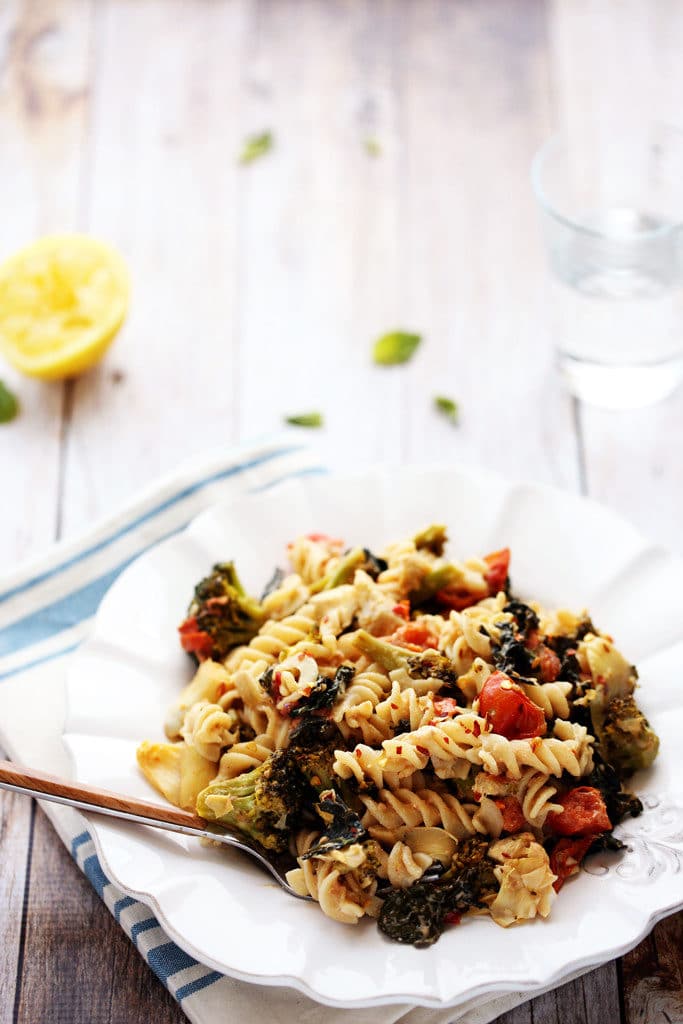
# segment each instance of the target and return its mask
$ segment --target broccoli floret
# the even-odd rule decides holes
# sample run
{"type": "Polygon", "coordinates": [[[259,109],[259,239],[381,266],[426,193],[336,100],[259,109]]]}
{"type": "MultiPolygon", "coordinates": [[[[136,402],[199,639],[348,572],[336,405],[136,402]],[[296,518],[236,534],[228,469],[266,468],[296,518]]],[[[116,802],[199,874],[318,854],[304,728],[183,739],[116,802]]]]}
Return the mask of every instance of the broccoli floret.
{"type": "Polygon", "coordinates": [[[414,652],[371,635],[364,630],[359,630],[355,637],[355,643],[359,650],[388,671],[404,668],[412,679],[436,678],[451,686],[457,686],[458,675],[453,663],[444,655],[432,650],[421,652],[414,652]]]}
{"type": "Polygon", "coordinates": [[[215,564],[211,574],[197,584],[187,617],[179,628],[182,647],[199,661],[209,658],[221,662],[233,648],[248,643],[256,635],[265,618],[260,603],[245,592],[232,562],[215,564]]]}
{"type": "Polygon", "coordinates": [[[463,569],[452,563],[446,563],[434,569],[425,576],[418,587],[408,595],[411,607],[416,608],[426,605],[434,599],[438,592],[450,588],[456,588],[462,585],[464,577],[463,569]]]}
{"type": "Polygon", "coordinates": [[[316,794],[333,788],[335,784],[340,782],[332,769],[335,758],[335,749],[339,744],[341,737],[336,725],[328,719],[317,717],[303,718],[301,725],[291,732],[288,751],[301,775],[316,794]]]}
{"type": "Polygon", "coordinates": [[[233,779],[217,779],[199,793],[197,800],[197,813],[206,820],[230,828],[236,828],[265,848],[281,852],[287,848],[289,831],[301,808],[306,788],[293,760],[287,750],[278,750],[258,767],[233,779]]]}
{"type": "Polygon", "coordinates": [[[457,686],[458,674],[452,662],[443,654],[428,650],[422,653],[411,654],[407,659],[407,671],[411,678],[420,679],[435,678],[450,686],[457,686]]]}
{"type": "Polygon", "coordinates": [[[438,557],[443,556],[444,550],[448,540],[446,528],[443,524],[432,524],[417,534],[414,538],[415,547],[419,550],[427,550],[438,557]]]}
{"type": "Polygon", "coordinates": [[[616,771],[620,778],[626,778],[639,770],[647,768],[653,763],[659,748],[659,739],[638,707],[632,694],[615,696],[607,701],[601,688],[589,695],[590,701],[589,705],[593,727],[603,757],[616,771]]]}
{"type": "Polygon", "coordinates": [[[420,881],[405,889],[393,889],[383,903],[378,922],[381,931],[395,941],[422,947],[431,945],[440,937],[449,917],[482,905],[484,898],[496,892],[499,887],[494,872],[494,866],[487,856],[488,845],[485,840],[474,838],[460,841],[450,869],[436,881],[420,881]]]}
{"type": "Polygon", "coordinates": [[[351,583],[357,570],[363,570],[374,579],[382,572],[388,568],[388,563],[383,559],[376,556],[367,548],[356,547],[346,552],[337,566],[325,579],[323,589],[328,590],[344,584],[351,583]]]}

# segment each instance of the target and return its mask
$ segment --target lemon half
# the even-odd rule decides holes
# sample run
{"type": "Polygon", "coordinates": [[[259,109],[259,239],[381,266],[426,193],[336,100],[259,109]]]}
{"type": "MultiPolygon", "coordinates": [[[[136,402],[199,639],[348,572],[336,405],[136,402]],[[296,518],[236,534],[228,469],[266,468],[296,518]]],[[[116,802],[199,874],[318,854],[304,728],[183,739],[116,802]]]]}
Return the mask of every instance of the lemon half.
{"type": "Polygon", "coordinates": [[[91,237],[73,234],[45,237],[14,254],[0,268],[0,350],[16,368],[27,375],[48,379],[58,379],[76,375],[92,367],[102,356],[122,324],[128,308],[129,292],[128,272],[120,255],[107,245],[91,237]]]}

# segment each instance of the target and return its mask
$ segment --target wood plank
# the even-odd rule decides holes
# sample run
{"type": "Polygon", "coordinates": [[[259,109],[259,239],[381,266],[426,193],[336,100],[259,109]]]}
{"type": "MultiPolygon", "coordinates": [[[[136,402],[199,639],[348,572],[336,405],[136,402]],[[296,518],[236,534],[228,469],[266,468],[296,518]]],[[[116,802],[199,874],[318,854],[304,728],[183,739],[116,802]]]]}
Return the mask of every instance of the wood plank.
{"type": "MultiPolygon", "coordinates": [[[[6,0],[0,7],[0,189],[2,196],[2,234],[0,238],[0,260],[39,234],[77,227],[82,145],[87,103],[89,24],[87,0],[63,0],[47,5],[27,0],[6,0]]],[[[3,364],[0,374],[20,398],[21,414],[11,425],[3,426],[0,447],[0,479],[4,481],[3,495],[11,498],[0,502],[0,564],[9,565],[47,546],[55,536],[57,497],[59,489],[63,396],[63,386],[29,381],[3,364]]],[[[0,796],[0,907],[0,1023],[12,1021],[18,960],[22,943],[22,914],[28,857],[31,847],[31,810],[29,801],[3,792],[0,796]]]]}
{"type": "Polygon", "coordinates": [[[522,477],[578,487],[579,473],[571,403],[552,372],[551,317],[542,285],[543,256],[529,180],[529,162],[538,143],[548,132],[547,59],[544,4],[540,0],[526,3],[427,0],[418,4],[405,3],[398,14],[403,172],[401,192],[402,252],[401,309],[406,320],[425,331],[425,353],[414,361],[405,391],[409,459],[464,459],[522,477]],[[432,409],[433,396],[444,392],[459,401],[462,421],[457,430],[432,409]]]}
{"type": "Polygon", "coordinates": [[[29,801],[14,794],[4,793],[0,796],[0,857],[3,867],[0,873],[0,905],[2,909],[0,916],[0,1024],[12,1024],[18,958],[21,940],[21,928],[29,844],[31,810],[29,801]]]}
{"type": "MultiPolygon", "coordinates": [[[[40,234],[76,228],[78,222],[79,192],[82,176],[82,140],[86,122],[89,37],[89,0],[62,0],[48,5],[29,0],[8,0],[0,6],[0,182],[2,198],[2,233],[0,237],[0,259],[40,234]]],[[[3,427],[0,448],[0,479],[8,483],[13,500],[0,502],[0,565],[32,555],[53,540],[60,473],[60,453],[63,392],[62,385],[30,381],[2,364],[0,374],[20,397],[22,413],[12,424],[3,427]]]]}
{"type": "Polygon", "coordinates": [[[242,181],[236,159],[242,133],[238,125],[248,4],[241,2],[197,5],[189,0],[147,0],[134,4],[103,1],[95,5],[96,28],[93,63],[97,75],[92,85],[93,116],[88,139],[88,185],[83,217],[89,231],[117,245],[130,267],[133,297],[128,320],[103,364],[74,384],[72,416],[66,444],[63,519],[65,531],[74,532],[189,455],[226,445],[236,438],[240,381],[235,362],[237,315],[240,298],[237,245],[242,181]]]}
{"type": "Polygon", "coordinates": [[[681,954],[683,947],[683,911],[659,923],[647,939],[623,958],[622,968],[625,1008],[625,1024],[674,1024],[683,1020],[683,965],[681,954]]]}
{"type": "MultiPolygon", "coordinates": [[[[551,87],[555,101],[557,123],[580,140],[595,138],[605,130],[616,133],[629,121],[660,117],[676,123],[679,111],[674,108],[683,83],[678,55],[683,37],[683,13],[678,5],[667,0],[655,6],[636,0],[621,5],[618,18],[613,7],[598,0],[552,0],[549,9],[549,35],[551,54],[551,87]]],[[[581,405],[580,420],[584,444],[588,493],[610,504],[652,536],[681,550],[676,496],[683,490],[679,443],[663,443],[663,439],[680,437],[683,426],[683,395],[679,394],[659,406],[627,413],[609,412],[581,405]]],[[[624,960],[621,967],[626,1020],[651,1020],[650,1012],[655,1008],[663,1020],[681,1020],[681,987],[666,970],[663,984],[654,970],[656,955],[653,934],[624,960]],[[648,986],[652,985],[652,997],[644,1016],[640,1016],[648,986]]],[[[586,1005],[593,1006],[600,997],[599,986],[586,1005]]],[[[666,933],[677,924],[663,924],[666,933]]],[[[595,1020],[612,1019],[604,1013],[595,1020]]]]}
{"type": "Polygon", "coordinates": [[[249,45],[247,91],[241,122],[243,133],[269,128],[275,133],[275,148],[269,157],[243,170],[242,293],[239,320],[241,392],[240,430],[243,437],[279,427],[287,414],[316,410],[324,412],[327,428],[312,440],[324,446],[325,459],[333,467],[352,467],[381,459],[397,462],[401,459],[402,370],[378,370],[371,365],[373,339],[402,323],[400,266],[402,239],[398,200],[402,157],[396,102],[396,24],[403,11],[394,3],[262,2],[249,45]],[[378,141],[382,152],[373,160],[363,145],[368,136],[378,141]]]}
{"type": "Polygon", "coordinates": [[[120,1022],[153,1020],[159,1024],[177,1024],[185,1018],[178,1006],[149,969],[56,837],[45,815],[38,809],[35,825],[27,922],[26,952],[16,1024],[34,1024],[39,1020],[57,1024],[116,1024],[120,1022]]]}
{"type": "MultiPolygon", "coordinates": [[[[580,139],[592,138],[605,131],[617,134],[624,125],[658,119],[676,125],[680,120],[680,96],[683,91],[683,68],[679,59],[683,42],[683,8],[674,0],[662,0],[656,4],[635,0],[620,5],[618,17],[613,6],[598,0],[551,0],[549,30],[552,58],[552,88],[556,101],[558,125],[567,127],[580,139]]],[[[658,406],[627,412],[613,412],[582,406],[581,415],[589,493],[614,507],[659,542],[681,551],[679,497],[683,490],[683,463],[679,439],[683,431],[683,389],[658,406]]],[[[678,305],[683,328],[683,299],[678,305]]]]}

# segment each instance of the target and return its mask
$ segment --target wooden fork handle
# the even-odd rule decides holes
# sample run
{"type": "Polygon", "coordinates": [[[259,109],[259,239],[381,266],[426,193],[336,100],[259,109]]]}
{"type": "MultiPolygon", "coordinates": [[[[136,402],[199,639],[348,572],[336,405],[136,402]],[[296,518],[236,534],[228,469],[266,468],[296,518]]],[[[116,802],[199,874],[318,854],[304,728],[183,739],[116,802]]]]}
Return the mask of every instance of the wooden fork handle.
{"type": "Polygon", "coordinates": [[[169,806],[160,805],[55,776],[17,765],[8,761],[0,761],[0,784],[5,783],[19,789],[32,790],[51,796],[80,801],[92,806],[93,810],[104,809],[141,816],[156,821],[170,823],[202,830],[206,829],[206,822],[197,815],[169,806]]]}

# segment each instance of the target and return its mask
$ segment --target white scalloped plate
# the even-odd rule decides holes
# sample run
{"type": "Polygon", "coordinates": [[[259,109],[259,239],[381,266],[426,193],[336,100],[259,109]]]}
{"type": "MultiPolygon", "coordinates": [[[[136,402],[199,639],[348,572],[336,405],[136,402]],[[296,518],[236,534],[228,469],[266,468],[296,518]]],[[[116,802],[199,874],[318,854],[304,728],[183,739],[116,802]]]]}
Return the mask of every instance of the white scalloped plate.
{"type": "Polygon", "coordinates": [[[142,738],[161,738],[164,710],[193,671],[177,642],[176,630],[195,582],[215,561],[234,557],[246,584],[257,593],[283,556],[286,542],[299,533],[319,530],[377,548],[436,520],[448,523],[452,552],[460,556],[511,546],[514,590],[553,606],[588,607],[596,622],[639,667],[642,687],[639,700],[662,739],[657,765],[638,783],[647,811],[622,826],[621,834],[631,836],[631,852],[596,863],[565,887],[548,919],[505,931],[483,917],[449,930],[432,948],[421,950],[388,943],[370,920],[350,928],[326,919],[315,905],[288,897],[254,864],[231,852],[201,848],[198,843],[149,829],[92,818],[91,827],[107,874],[115,882],[153,907],[162,926],[181,947],[204,963],[227,974],[259,984],[289,985],[326,1004],[351,1007],[410,1002],[428,1006],[453,1006],[492,992],[538,989],[625,952],[641,939],[657,920],[683,905],[683,811],[681,807],[680,737],[683,733],[683,690],[679,684],[683,649],[682,561],[644,542],[629,524],[596,503],[540,486],[513,484],[479,472],[442,468],[367,472],[356,477],[307,479],[209,509],[185,531],[150,550],[120,576],[101,604],[92,636],[74,658],[69,676],[66,739],[79,780],[149,798],[151,794],[135,763],[135,747],[142,738]]]}

